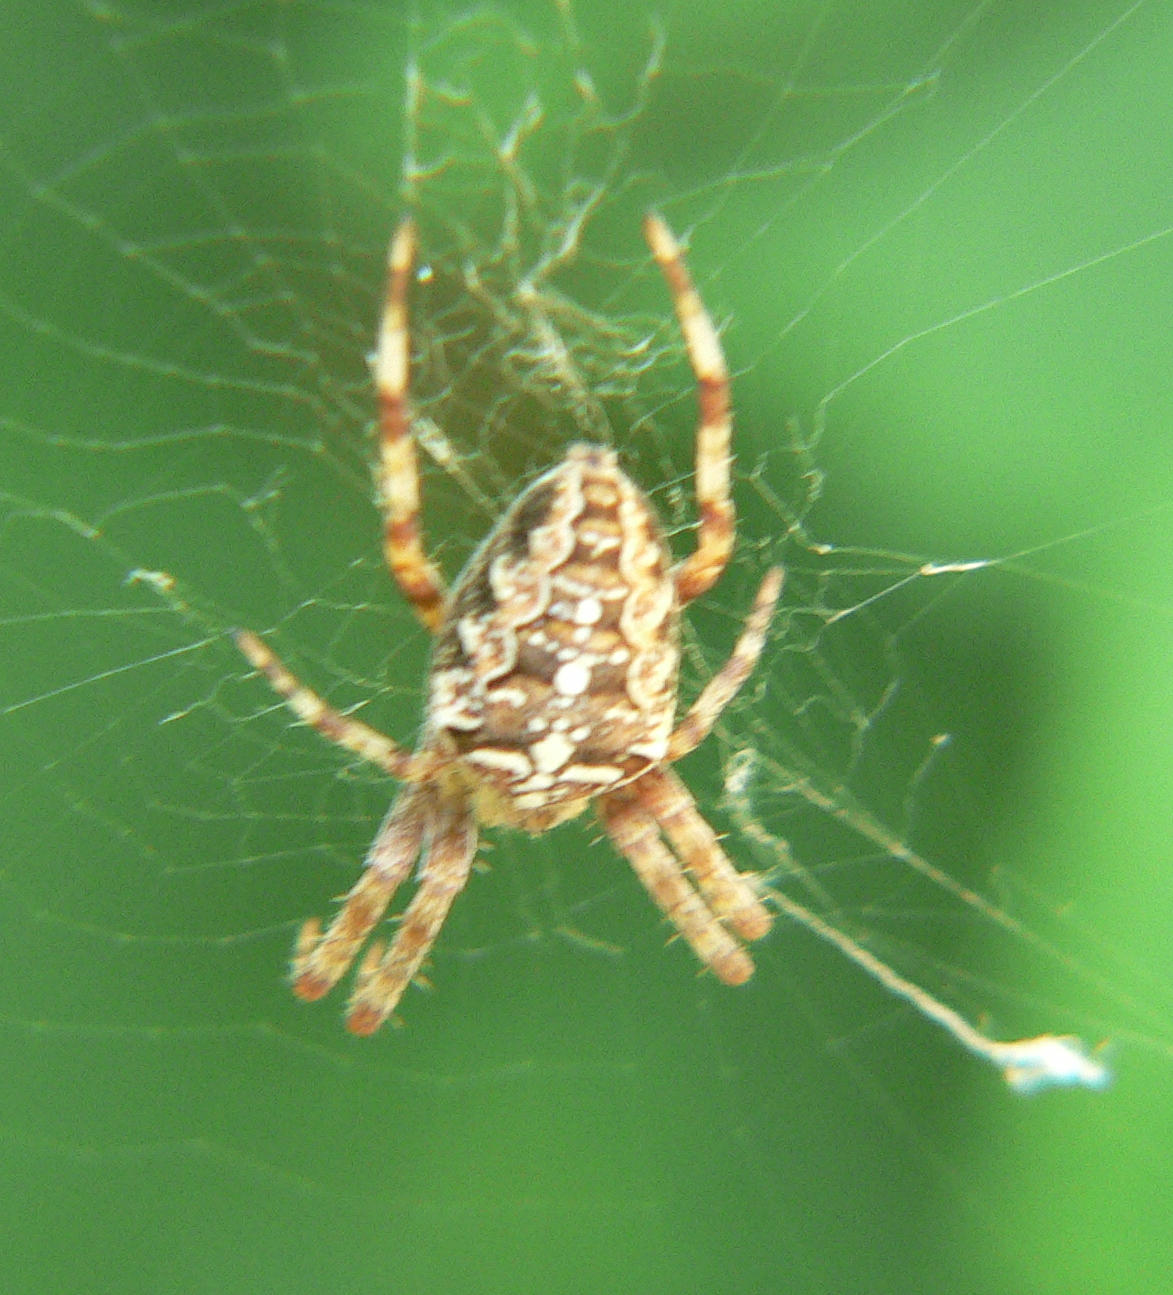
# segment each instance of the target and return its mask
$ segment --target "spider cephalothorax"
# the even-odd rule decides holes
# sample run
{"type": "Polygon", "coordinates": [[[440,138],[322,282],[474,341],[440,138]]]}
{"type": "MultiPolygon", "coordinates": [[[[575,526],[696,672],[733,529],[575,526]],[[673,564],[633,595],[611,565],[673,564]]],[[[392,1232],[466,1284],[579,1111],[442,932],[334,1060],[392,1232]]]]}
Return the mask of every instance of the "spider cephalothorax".
{"type": "Polygon", "coordinates": [[[733,546],[728,379],[719,343],[666,224],[649,215],[644,233],[668,281],[698,384],[697,491],[701,517],[697,550],[674,566],[652,506],[607,447],[580,444],[521,493],[466,567],[450,595],[423,551],[418,528],[419,492],[408,402],[407,288],[415,234],[406,220],[392,240],[387,294],[375,366],[380,405],[380,482],[387,563],[423,622],[436,633],[423,734],[415,754],[331,707],[299,683],[258,637],[246,631],[236,637],[242,651],[305,722],[409,784],[391,808],[368,854],[364,872],[325,933],[315,919],[304,924],[293,960],[294,990],[305,999],[321,998],[343,975],[423,851],[419,885],[388,950],[373,942],[360,964],[347,1022],[355,1033],[370,1034],[390,1015],[433,944],[452,903],[467,881],[477,844],[477,825],[503,824],[539,834],[593,805],[608,834],[703,963],[728,985],[746,981],[754,967],[741,942],[764,936],[771,923],[751,878],[737,872],[670,764],[699,744],[754,666],[781,586],[781,571],[768,571],[732,656],[676,726],[680,608],[718,579],[733,546]]]}

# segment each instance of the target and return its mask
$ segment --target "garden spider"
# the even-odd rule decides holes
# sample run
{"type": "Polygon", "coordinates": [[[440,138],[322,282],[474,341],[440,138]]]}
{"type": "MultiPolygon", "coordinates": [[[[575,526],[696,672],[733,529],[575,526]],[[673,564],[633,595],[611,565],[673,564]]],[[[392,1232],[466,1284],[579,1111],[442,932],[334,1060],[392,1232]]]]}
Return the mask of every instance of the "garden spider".
{"type": "Polygon", "coordinates": [[[390,242],[387,288],[373,367],[379,406],[378,494],[384,515],[384,557],[405,597],[435,637],[423,734],[413,754],[356,719],[341,714],[301,684],[254,633],[237,632],[239,649],[303,722],[407,784],[385,818],[365,860],[364,871],[324,934],[316,918],[301,928],[292,962],[293,991],[305,1001],[323,997],[343,975],[420,856],[419,885],[389,946],[373,941],[358,968],[346,1022],[352,1033],[370,1035],[391,1015],[432,947],[453,902],[468,880],[477,845],[477,824],[506,825],[537,834],[578,815],[593,801],[602,826],[698,958],[727,985],[746,982],[755,967],[741,943],[764,937],[772,922],[751,878],[736,871],[671,764],[699,745],[755,666],[783,580],[780,568],[767,572],[733,653],[676,726],[680,607],[711,587],[726,566],[735,538],[731,497],[729,380],[718,338],[666,223],[649,213],[643,231],[671,292],[699,392],[696,468],[699,529],[696,551],[674,566],[652,506],[606,447],[575,443],[560,463],[523,490],[471,559],[450,593],[423,549],[419,526],[420,495],[409,402],[407,294],[414,249],[414,224],[405,219],[390,242]]]}

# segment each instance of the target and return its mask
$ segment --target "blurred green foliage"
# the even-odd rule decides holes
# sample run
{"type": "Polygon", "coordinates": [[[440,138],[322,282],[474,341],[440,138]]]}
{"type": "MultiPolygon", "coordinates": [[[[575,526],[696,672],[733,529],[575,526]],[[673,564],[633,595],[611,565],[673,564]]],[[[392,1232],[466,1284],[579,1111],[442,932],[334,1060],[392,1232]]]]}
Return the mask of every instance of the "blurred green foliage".
{"type": "MultiPolygon", "coordinates": [[[[582,826],[533,842],[498,837],[436,954],[437,994],[408,996],[406,1028],[364,1044],[343,1037],[335,1004],[300,1008],[279,981],[294,927],[346,886],[390,790],[275,716],[221,635],[234,622],[269,630],[343,706],[369,696],[360,661],[386,672],[367,717],[408,738],[425,651],[379,572],[362,428],[370,413],[365,366],[382,242],[402,202],[403,66],[514,28],[533,31],[531,48],[487,42],[477,85],[519,74],[585,104],[588,86],[558,90],[558,11],[530,0],[485,16],[431,4],[406,24],[393,4],[319,3],[14,3],[0,60],[0,366],[0,733],[6,768],[0,907],[6,954],[0,1012],[6,1291],[455,1291],[1166,1292],[1172,1283],[1169,964],[1170,636],[1173,213],[1169,2],[1062,6],[722,4],[578,5],[576,34],[600,104],[629,104],[662,30],[667,44],[586,251],[601,284],[642,264],[635,217],[652,200],[691,238],[691,261],[736,367],[743,561],[696,623],[707,660],[720,659],[767,541],[793,564],[788,613],[796,637],[822,588],[816,550],[786,535],[800,514],[812,539],[845,546],[897,671],[889,704],[868,714],[855,791],[893,825],[954,876],[1005,903],[1028,934],[1006,940],[956,903],[942,921],[891,859],[842,853],[843,826],[799,814],[781,786],[758,785],[754,809],[884,942],[999,1035],[1059,1029],[1114,1039],[1115,1087],[1026,1100],[801,932],[779,928],[752,984],[735,995],[699,980],[626,871],[582,826]],[[922,560],[1001,559],[982,572],[902,582],[922,560]],[[953,744],[921,784],[914,770],[940,732],[953,744]]],[[[484,527],[489,504],[540,456],[541,429],[510,426],[481,462],[484,501],[437,472],[430,525],[450,569],[484,527]]],[[[636,458],[646,470],[687,471],[690,398],[680,366],[636,458]]],[[[751,739],[777,757],[803,727],[776,684],[733,716],[725,750],[751,739]]],[[[642,321],[667,311],[650,276],[590,305],[642,321]]],[[[713,750],[687,768],[707,810],[728,827],[713,750]]],[[[858,697],[874,708],[890,680],[887,657],[859,663],[858,697]]],[[[776,640],[775,681],[793,668],[776,640]]],[[[453,103],[469,69],[451,66],[453,103]]],[[[564,143],[540,162],[557,176],[564,143]]],[[[581,298],[597,281],[569,271],[581,298]]]]}

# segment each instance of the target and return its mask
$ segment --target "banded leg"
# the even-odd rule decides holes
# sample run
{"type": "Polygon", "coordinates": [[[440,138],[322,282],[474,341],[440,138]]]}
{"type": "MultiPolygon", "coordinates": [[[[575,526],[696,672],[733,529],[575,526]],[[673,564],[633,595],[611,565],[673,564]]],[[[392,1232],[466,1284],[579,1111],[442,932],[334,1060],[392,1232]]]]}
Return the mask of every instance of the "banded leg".
{"type": "Polygon", "coordinates": [[[436,629],[442,617],[445,590],[441,575],[424,553],[419,525],[420,495],[417,461],[412,433],[409,393],[409,341],[407,297],[414,252],[414,222],[406,217],[400,224],[389,246],[387,286],[374,361],[374,373],[379,409],[380,462],[378,472],[378,495],[384,518],[384,557],[403,593],[427,628],[436,629]]]}
{"type": "Polygon", "coordinates": [[[783,571],[779,566],[768,571],[760,586],[742,632],[730,656],[720,671],[709,680],[683,719],[669,738],[664,762],[672,763],[691,751],[705,739],[716,720],[752,673],[762,650],[771,617],[782,589],[783,571]]]}
{"type": "Polygon", "coordinates": [[[696,551],[676,567],[675,576],[678,595],[682,606],[710,588],[723,572],[734,545],[735,513],[730,494],[731,397],[727,367],[715,327],[696,290],[675,237],[661,217],[649,212],[644,218],[644,236],[669,286],[690,363],[696,378],[699,413],[695,458],[696,492],[699,520],[696,551]]]}
{"type": "Polygon", "coordinates": [[[431,949],[455,899],[463,889],[469,877],[477,843],[475,823],[463,803],[444,805],[434,822],[428,854],[421,871],[418,890],[403,915],[398,930],[387,952],[379,945],[372,946],[361,964],[348,1008],[347,1029],[358,1035],[371,1035],[391,1015],[431,949]]]}
{"type": "Polygon", "coordinates": [[[728,985],[742,984],[752,976],[755,967],[748,954],[741,948],[693,888],[678,862],[661,840],[656,822],[641,806],[630,789],[621,789],[599,798],[596,809],[604,827],[616,846],[627,859],[655,902],[689,944],[700,961],[728,985]]]}
{"type": "Polygon", "coordinates": [[[301,721],[341,747],[382,768],[393,777],[409,782],[420,781],[436,772],[436,757],[406,751],[388,737],[360,721],[338,711],[298,680],[259,636],[244,630],[235,632],[234,639],[238,648],[254,668],[264,674],[271,687],[301,721]]]}
{"type": "Polygon", "coordinates": [[[747,940],[759,940],[771,929],[772,916],[758,897],[751,878],[739,872],[724,852],[713,829],[699,811],[688,789],[668,767],[648,771],[630,789],[658,825],[674,851],[696,882],[708,907],[740,937],[747,940]]]}
{"type": "Polygon", "coordinates": [[[329,992],[349,967],[362,943],[382,918],[397,889],[410,872],[419,853],[431,810],[431,794],[422,788],[405,789],[385,818],[366,858],[364,871],[323,935],[318,919],[307,920],[299,935],[291,967],[294,993],[305,1001],[315,1001],[329,992]]]}

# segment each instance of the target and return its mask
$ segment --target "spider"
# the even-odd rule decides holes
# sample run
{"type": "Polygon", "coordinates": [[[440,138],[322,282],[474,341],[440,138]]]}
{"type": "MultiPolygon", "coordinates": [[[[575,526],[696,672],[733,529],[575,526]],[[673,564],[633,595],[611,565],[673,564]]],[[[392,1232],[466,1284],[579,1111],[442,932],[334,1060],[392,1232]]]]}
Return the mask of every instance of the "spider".
{"type": "Polygon", "coordinates": [[[479,825],[505,825],[538,834],[581,814],[592,800],[602,827],[699,960],[728,986],[744,983],[755,969],[742,943],[762,938],[772,923],[751,876],[737,872],[671,764],[700,744],[755,666],[783,580],[779,567],[767,572],[731,656],[676,725],[681,607],[715,584],[733,549],[735,524],[730,492],[730,399],[728,373],[718,339],[667,224],[649,212],[644,234],[670,290],[699,394],[695,476],[700,524],[695,552],[674,565],[650,501],[623,471],[612,448],[581,443],[521,492],[472,557],[450,593],[423,549],[419,522],[420,493],[409,399],[408,287],[414,256],[414,223],[405,218],[390,241],[387,284],[373,368],[378,400],[379,454],[377,473],[385,559],[404,596],[435,638],[422,736],[414,753],[330,705],[302,684],[255,633],[237,631],[237,646],[302,722],[405,783],[369,849],[362,874],[324,933],[317,918],[304,922],[290,968],[294,993],[308,1002],[326,995],[348,969],[421,855],[417,888],[389,945],[372,940],[357,970],[345,1024],[356,1035],[371,1035],[394,1012],[407,986],[415,979],[472,867],[479,825]]]}

